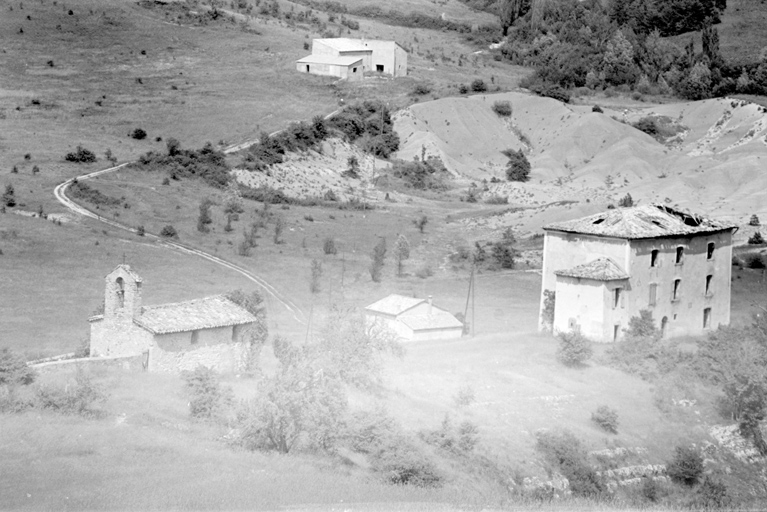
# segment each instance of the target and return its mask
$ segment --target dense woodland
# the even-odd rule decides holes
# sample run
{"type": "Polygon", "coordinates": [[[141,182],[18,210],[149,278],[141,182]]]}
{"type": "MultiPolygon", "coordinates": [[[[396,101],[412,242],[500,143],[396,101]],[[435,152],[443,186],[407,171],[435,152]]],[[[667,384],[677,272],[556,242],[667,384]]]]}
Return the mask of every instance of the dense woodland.
{"type": "Polygon", "coordinates": [[[584,87],[594,90],[616,88],[624,92],[637,91],[642,94],[675,94],[686,99],[696,100],[738,93],[749,94],[767,94],[767,52],[763,51],[757,61],[727,62],[721,55],[716,25],[727,6],[725,0],[675,0],[671,1],[613,0],[603,3],[596,0],[577,1],[527,0],[468,0],[468,5],[498,14],[506,40],[501,50],[504,57],[515,64],[533,67],[536,72],[524,85],[542,94],[568,99],[561,89],[584,87]],[[699,44],[697,34],[691,34],[683,48],[667,38],[700,30],[699,44]]]}

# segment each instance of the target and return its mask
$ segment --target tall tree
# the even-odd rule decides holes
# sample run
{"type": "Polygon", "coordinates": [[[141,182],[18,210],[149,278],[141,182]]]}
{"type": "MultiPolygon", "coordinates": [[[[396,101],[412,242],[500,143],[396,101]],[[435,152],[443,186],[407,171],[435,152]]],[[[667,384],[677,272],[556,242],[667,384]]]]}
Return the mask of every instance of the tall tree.
{"type": "Polygon", "coordinates": [[[516,20],[523,16],[529,11],[532,0],[501,0],[499,8],[499,16],[504,38],[507,34],[508,30],[516,20]]]}

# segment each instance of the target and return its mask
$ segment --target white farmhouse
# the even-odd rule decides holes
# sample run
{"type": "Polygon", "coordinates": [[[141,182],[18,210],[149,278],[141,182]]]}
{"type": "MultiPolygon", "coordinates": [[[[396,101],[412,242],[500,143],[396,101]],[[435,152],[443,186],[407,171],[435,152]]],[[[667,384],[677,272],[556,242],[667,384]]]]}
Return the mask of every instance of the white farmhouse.
{"type": "Polygon", "coordinates": [[[398,336],[405,341],[440,340],[462,337],[463,329],[463,324],[450,313],[432,304],[431,296],[427,299],[421,299],[392,294],[366,307],[365,312],[366,323],[370,326],[376,325],[388,327],[398,336]]]}
{"type": "Polygon", "coordinates": [[[370,71],[387,74],[396,77],[407,76],[407,53],[400,45],[393,41],[388,41],[342,38],[327,38],[325,39],[314,39],[312,45],[312,54],[296,61],[296,68],[298,72],[337,77],[353,81],[362,79],[364,72],[370,71]]]}

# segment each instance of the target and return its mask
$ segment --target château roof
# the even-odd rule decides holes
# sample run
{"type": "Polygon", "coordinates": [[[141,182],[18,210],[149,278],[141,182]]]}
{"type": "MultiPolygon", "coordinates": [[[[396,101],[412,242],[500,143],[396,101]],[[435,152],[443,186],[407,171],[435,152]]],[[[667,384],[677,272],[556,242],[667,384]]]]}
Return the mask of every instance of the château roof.
{"type": "Polygon", "coordinates": [[[634,207],[612,209],[590,216],[565,222],[555,223],[544,226],[544,230],[550,230],[627,239],[640,239],[676,236],[685,236],[723,231],[736,228],[736,225],[672,208],[659,204],[648,204],[634,207]]]}
{"type": "Polygon", "coordinates": [[[630,277],[627,273],[623,271],[619,265],[609,258],[598,258],[596,260],[570,268],[571,269],[558,270],[554,272],[557,276],[591,279],[599,281],[609,281],[627,279],[630,277]]]}
{"type": "Polygon", "coordinates": [[[154,334],[164,334],[238,325],[256,322],[257,318],[243,308],[221,295],[187,301],[144,307],[141,315],[134,319],[135,323],[154,334]]]}
{"type": "Polygon", "coordinates": [[[376,302],[365,307],[365,310],[396,316],[426,301],[425,300],[396,294],[392,294],[376,302]]]}

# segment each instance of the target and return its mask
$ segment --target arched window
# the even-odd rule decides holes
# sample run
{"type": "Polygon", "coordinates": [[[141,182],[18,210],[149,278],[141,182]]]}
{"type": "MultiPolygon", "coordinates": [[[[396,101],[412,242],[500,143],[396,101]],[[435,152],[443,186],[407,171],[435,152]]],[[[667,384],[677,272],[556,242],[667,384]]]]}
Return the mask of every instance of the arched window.
{"type": "Polygon", "coordinates": [[[117,290],[116,288],[117,302],[118,308],[124,308],[124,300],[125,294],[124,285],[124,281],[121,276],[116,279],[117,290]]]}

